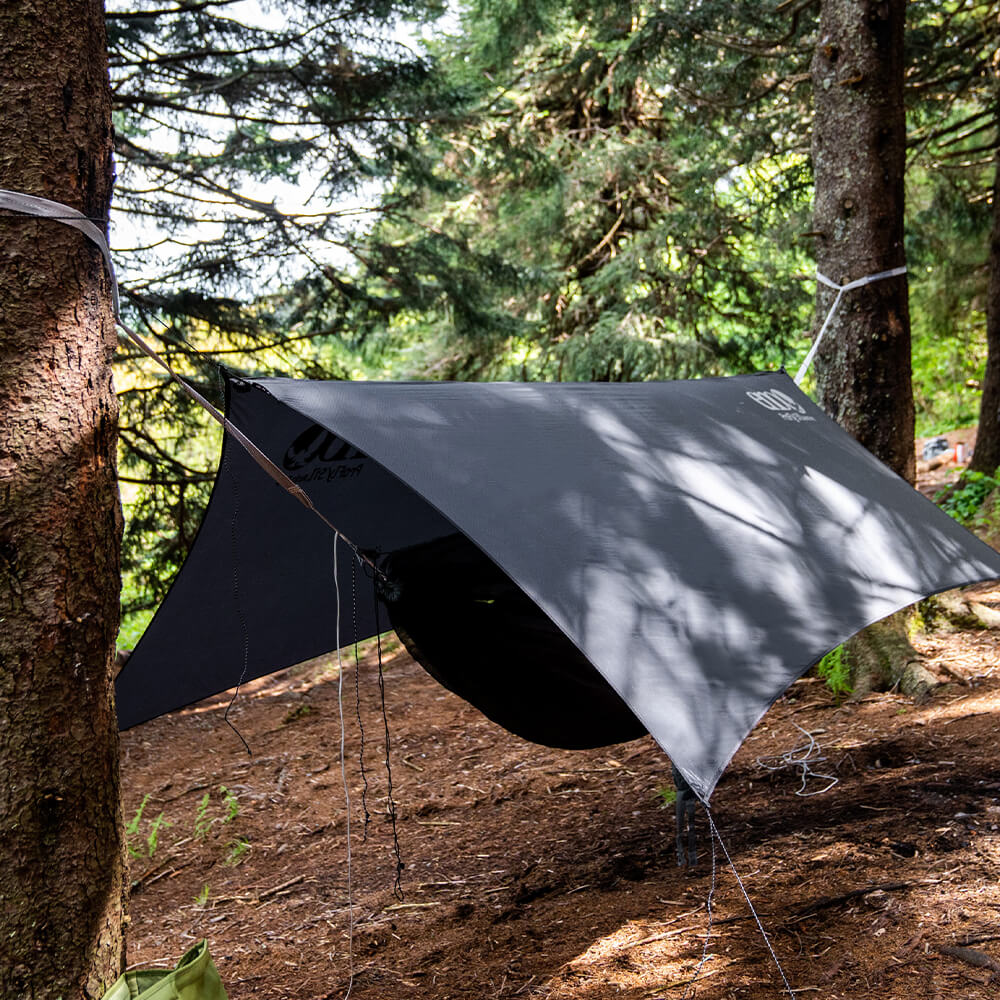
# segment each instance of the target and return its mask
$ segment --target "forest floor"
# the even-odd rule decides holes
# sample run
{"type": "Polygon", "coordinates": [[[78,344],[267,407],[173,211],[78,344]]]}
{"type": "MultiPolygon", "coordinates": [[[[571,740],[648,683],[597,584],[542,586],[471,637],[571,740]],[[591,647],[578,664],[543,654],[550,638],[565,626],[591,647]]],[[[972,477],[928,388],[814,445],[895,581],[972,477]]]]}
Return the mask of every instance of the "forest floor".
{"type": "MultiPolygon", "coordinates": [[[[541,997],[562,1000],[681,998],[697,971],[692,997],[779,997],[782,980],[728,865],[720,853],[705,962],[712,866],[707,819],[699,809],[700,863],[691,871],[676,867],[672,815],[657,791],[670,783],[668,761],[649,738],[603,750],[564,752],[531,745],[509,735],[440,687],[399,649],[389,646],[383,671],[403,898],[393,894],[395,864],[377,658],[371,646],[343,666],[347,780],[351,795],[352,850],[349,886],[336,659],[317,660],[244,687],[229,716],[253,750],[252,759],[222,718],[229,698],[218,698],[122,734],[126,819],[150,796],[135,827],[129,964],[171,964],[197,940],[207,938],[230,998],[343,998],[353,965],[352,997],[362,1000],[541,997]],[[362,800],[358,706],[364,726],[367,796],[362,800]],[[363,803],[372,815],[364,838],[363,803]]],[[[808,678],[796,683],[765,717],[728,768],[713,798],[713,815],[795,995],[896,998],[996,997],[1000,952],[1000,766],[996,747],[1000,708],[1000,631],[930,632],[917,645],[950,682],[921,705],[892,694],[838,705],[821,682],[808,678]],[[825,760],[812,766],[840,780],[824,793],[800,798],[800,769],[769,770],[761,763],[804,744],[803,729],[813,735],[825,760]]],[[[1000,591],[979,587],[979,601],[999,605],[1000,591]]],[[[812,777],[806,790],[819,791],[826,782],[812,777]]]]}

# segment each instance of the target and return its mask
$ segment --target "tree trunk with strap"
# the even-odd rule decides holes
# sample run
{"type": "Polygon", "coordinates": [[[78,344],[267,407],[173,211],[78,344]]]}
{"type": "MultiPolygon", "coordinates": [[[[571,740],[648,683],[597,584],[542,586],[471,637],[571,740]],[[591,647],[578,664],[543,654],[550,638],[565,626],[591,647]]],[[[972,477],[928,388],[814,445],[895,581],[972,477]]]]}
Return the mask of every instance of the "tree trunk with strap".
{"type": "MultiPolygon", "coordinates": [[[[812,149],[815,180],[814,222],[817,270],[839,285],[905,265],[904,224],[905,114],[903,98],[905,0],[823,0],[812,72],[815,106],[812,149]]],[[[883,279],[846,292],[816,355],[815,376],[818,399],[823,408],[873,454],[911,483],[915,480],[914,409],[911,380],[911,347],[906,274],[883,279]]],[[[855,687],[862,691],[899,684],[914,693],[924,693],[936,683],[906,638],[906,615],[896,615],[859,634],[846,645],[855,687]]],[[[824,316],[836,292],[821,285],[817,295],[817,316],[824,316]]]]}
{"type": "MultiPolygon", "coordinates": [[[[0,584],[0,952],[0,997],[74,1000],[102,995],[122,970],[127,875],[119,796],[118,739],[112,691],[112,666],[118,625],[120,512],[115,463],[117,408],[110,367],[116,344],[107,277],[99,251],[74,228],[4,212],[0,221],[0,584]]],[[[0,6],[0,117],[4,139],[0,152],[0,187],[58,200],[106,225],[112,184],[111,121],[103,4],[98,0],[10,0],[0,6]]]]}
{"type": "MultiPolygon", "coordinates": [[[[838,285],[905,265],[903,237],[905,122],[903,99],[903,32],[906,0],[823,0],[817,45],[812,64],[815,111],[812,148],[815,178],[814,222],[817,269],[838,285]]],[[[914,411],[911,381],[910,332],[906,275],[888,278],[846,292],[816,357],[815,376],[819,403],[866,448],[910,482],[914,482],[914,411]]],[[[835,293],[822,286],[817,294],[817,316],[824,316],[835,293]]]]}

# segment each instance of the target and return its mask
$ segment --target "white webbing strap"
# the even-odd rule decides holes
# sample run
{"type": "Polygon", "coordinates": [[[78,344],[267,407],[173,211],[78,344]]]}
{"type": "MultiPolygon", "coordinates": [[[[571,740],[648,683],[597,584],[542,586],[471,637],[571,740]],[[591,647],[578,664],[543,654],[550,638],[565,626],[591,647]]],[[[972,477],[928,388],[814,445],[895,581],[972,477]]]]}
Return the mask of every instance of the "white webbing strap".
{"type": "Polygon", "coordinates": [[[881,280],[905,274],[907,270],[906,265],[863,277],[842,285],[838,284],[821,273],[817,271],[816,277],[819,282],[837,291],[837,293],[821,327],[794,379],[795,384],[799,385],[805,376],[828,328],[839,306],[844,293],[859,287],[881,280]]]}
{"type": "Polygon", "coordinates": [[[120,308],[118,288],[109,248],[103,232],[90,218],[69,206],[43,198],[12,191],[0,189],[0,208],[23,214],[52,219],[73,227],[85,234],[101,251],[111,277],[113,305],[115,317],[119,319],[120,308]]]}
{"type": "MultiPolygon", "coordinates": [[[[47,199],[0,188],[0,208],[21,214],[55,220],[78,229],[99,248],[106,264],[111,284],[113,312],[116,324],[140,350],[163,368],[174,382],[228,432],[272,479],[314,513],[333,530],[338,530],[313,504],[306,492],[293,481],[238,428],[192,386],[177,374],[168,362],[163,358],[134,330],[122,321],[119,290],[109,246],[102,230],[88,217],[72,207],[47,199]]],[[[346,543],[352,544],[342,535],[346,543]]]]}

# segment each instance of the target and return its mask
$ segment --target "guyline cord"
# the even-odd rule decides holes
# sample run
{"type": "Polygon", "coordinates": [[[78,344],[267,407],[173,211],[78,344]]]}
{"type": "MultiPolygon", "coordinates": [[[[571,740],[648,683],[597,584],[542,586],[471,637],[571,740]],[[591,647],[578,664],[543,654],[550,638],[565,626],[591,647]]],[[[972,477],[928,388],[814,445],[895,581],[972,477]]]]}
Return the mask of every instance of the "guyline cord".
{"type": "Polygon", "coordinates": [[[348,1000],[353,989],[354,977],[353,952],[354,919],[352,872],[351,823],[351,798],[346,774],[345,753],[345,728],[343,708],[343,662],[341,646],[341,629],[340,592],[338,572],[338,547],[341,536],[335,529],[334,547],[333,574],[336,604],[336,631],[338,674],[338,705],[340,728],[339,759],[346,809],[346,847],[349,926],[349,980],[344,1000],[348,1000]]]}

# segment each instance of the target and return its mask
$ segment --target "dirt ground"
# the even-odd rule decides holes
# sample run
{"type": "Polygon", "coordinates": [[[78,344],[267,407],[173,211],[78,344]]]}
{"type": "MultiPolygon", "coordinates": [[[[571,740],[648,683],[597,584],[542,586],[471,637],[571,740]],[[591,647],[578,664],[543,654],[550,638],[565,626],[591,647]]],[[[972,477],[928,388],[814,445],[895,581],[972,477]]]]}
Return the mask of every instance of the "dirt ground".
{"type": "MultiPolygon", "coordinates": [[[[123,734],[126,819],[149,797],[135,826],[129,964],[172,964],[193,942],[206,937],[231,999],[285,997],[372,1000],[539,997],[578,1000],[780,996],[785,988],[731,870],[719,854],[709,939],[706,902],[713,882],[707,819],[699,810],[700,863],[692,872],[676,867],[672,815],[657,791],[670,783],[668,761],[650,739],[592,752],[548,750],[513,738],[441,688],[391,642],[386,647],[384,723],[374,646],[342,665],[346,774],[351,803],[351,857],[347,850],[336,658],[325,658],[254,683],[242,690],[229,717],[252,748],[252,758],[222,718],[228,699],[221,697],[123,734]],[[401,899],[393,893],[396,868],[385,761],[385,721],[390,735],[391,783],[401,869],[401,899]],[[359,708],[365,743],[362,778],[359,708]]],[[[713,815],[795,996],[907,998],[995,997],[1000,989],[991,979],[1000,967],[1000,779],[996,729],[1000,708],[999,631],[935,631],[920,640],[921,651],[950,681],[922,706],[894,694],[838,706],[819,680],[802,679],[774,706],[735,758],[713,796],[713,815]],[[801,768],[766,769],[767,760],[807,743],[800,726],[818,745],[813,769],[837,777],[837,785],[820,794],[800,798],[801,768]]],[[[1000,606],[1000,591],[981,590],[980,600],[1000,606]]],[[[806,789],[817,792],[828,782],[813,776],[806,789]]]]}

